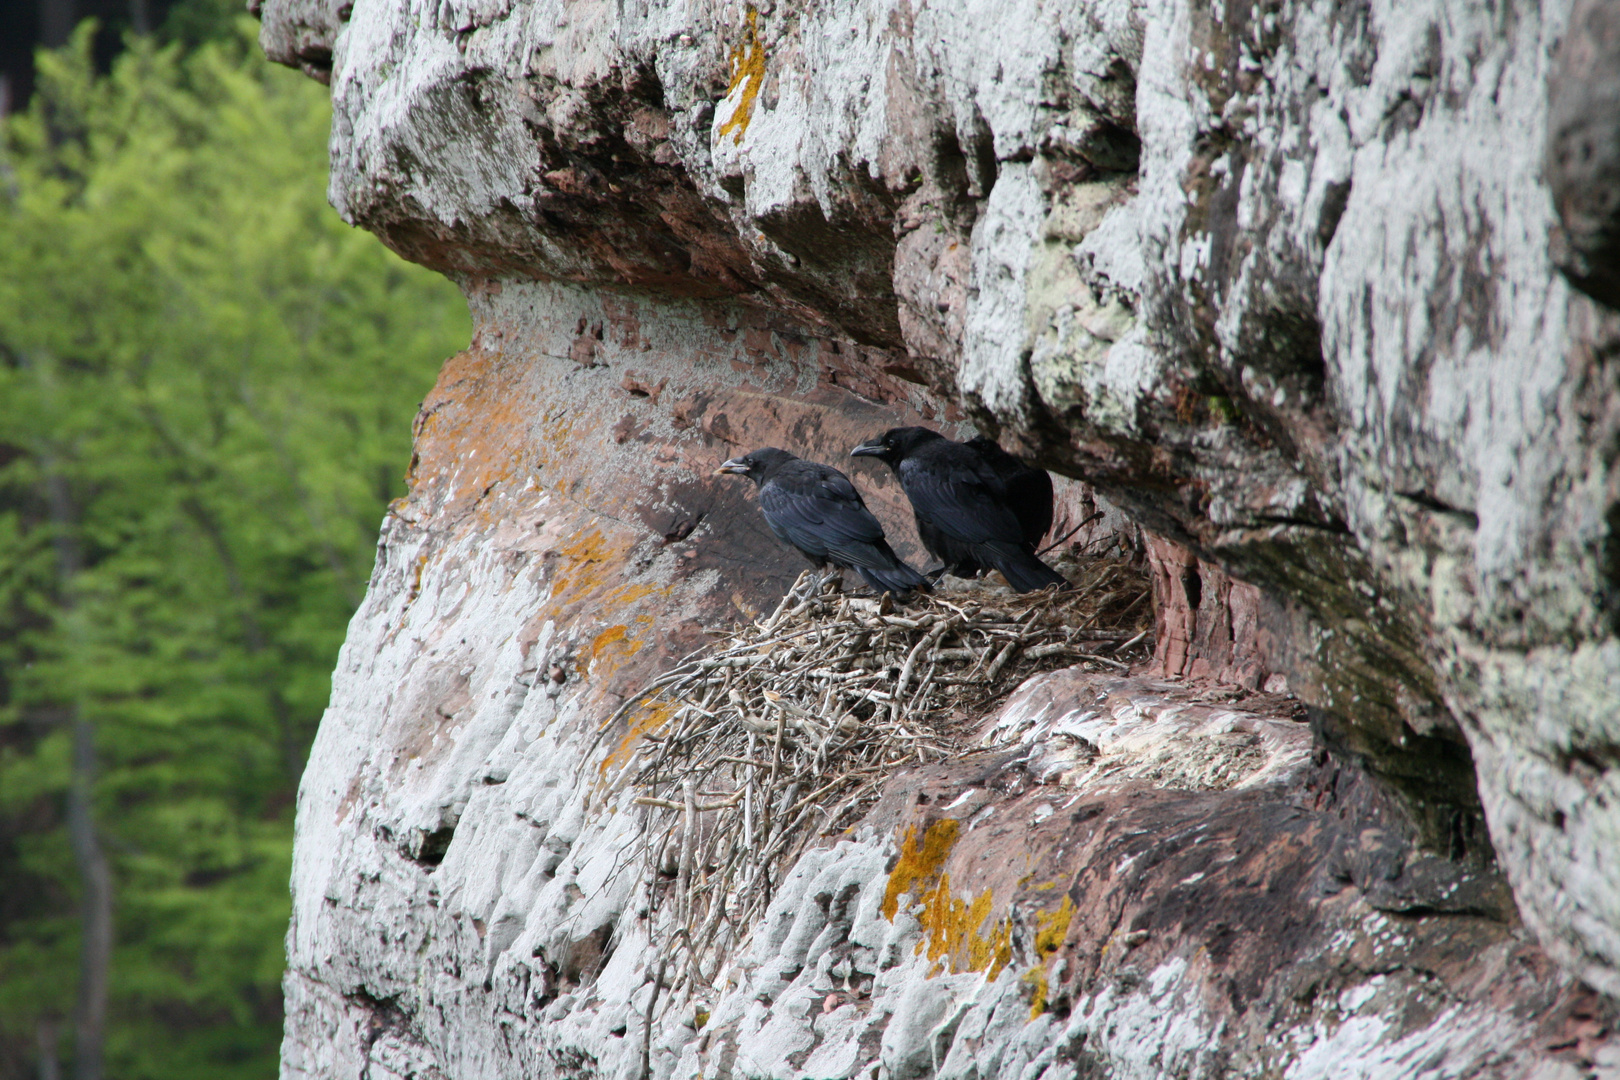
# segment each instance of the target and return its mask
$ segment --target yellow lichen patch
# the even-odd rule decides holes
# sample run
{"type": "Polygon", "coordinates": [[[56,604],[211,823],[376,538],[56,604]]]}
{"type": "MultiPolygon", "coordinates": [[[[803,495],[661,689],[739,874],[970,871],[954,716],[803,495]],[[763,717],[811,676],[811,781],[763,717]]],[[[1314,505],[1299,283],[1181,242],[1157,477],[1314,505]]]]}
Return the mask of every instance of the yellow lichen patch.
{"type": "Polygon", "coordinates": [[[562,568],[552,583],[554,603],[564,604],[583,599],[584,595],[602,588],[616,575],[631,545],[627,543],[616,545],[609,542],[598,529],[592,529],[573,538],[569,542],[558,547],[557,554],[561,558],[562,568]]]}
{"type": "Polygon", "coordinates": [[[900,856],[890,876],[881,910],[883,916],[892,921],[898,911],[899,897],[904,894],[920,895],[921,890],[938,881],[943,865],[959,835],[961,823],[953,819],[942,819],[929,826],[919,845],[915,825],[909,827],[902,841],[900,856]]]}
{"type": "Polygon", "coordinates": [[[407,604],[411,603],[420,595],[422,578],[429,559],[428,554],[422,554],[417,557],[414,564],[411,583],[407,598],[407,604]]]}
{"type": "MultiPolygon", "coordinates": [[[[969,940],[968,970],[985,970],[989,979],[994,980],[1011,959],[1012,919],[1008,917],[996,923],[988,937],[981,938],[974,932],[969,940]]],[[[988,889],[981,899],[988,900],[991,894],[988,889]]]]}
{"type": "MultiPolygon", "coordinates": [[[[608,602],[615,605],[629,605],[655,593],[667,595],[672,590],[666,586],[662,588],[643,583],[639,583],[626,586],[614,593],[608,602]]],[[[637,622],[651,622],[650,617],[644,616],[637,618],[637,622]]]]}
{"type": "Polygon", "coordinates": [[[605,649],[615,645],[622,645],[627,636],[628,626],[623,624],[610,627],[598,634],[584,650],[578,661],[578,667],[582,675],[588,674],[592,663],[597,660],[605,649]]]}
{"type": "Polygon", "coordinates": [[[1036,965],[1025,972],[1022,981],[1032,987],[1031,1011],[1028,1019],[1033,1020],[1041,1016],[1046,1010],[1049,989],[1047,976],[1043,965],[1036,965]]]}
{"type": "Polygon", "coordinates": [[[1070,898],[1065,896],[1059,908],[1050,912],[1038,912],[1036,916],[1036,931],[1034,944],[1039,963],[1028,970],[1023,977],[1023,981],[1032,986],[1031,1020],[1036,1019],[1046,1011],[1049,989],[1046,967],[1048,961],[1061,947],[1066,938],[1071,921],[1076,910],[1070,898]]]}
{"type": "Polygon", "coordinates": [[[925,934],[915,950],[935,962],[931,975],[943,972],[984,971],[993,980],[1011,959],[1011,920],[1005,918],[994,924],[987,933],[980,933],[993,909],[993,894],[989,889],[973,900],[953,896],[949,877],[942,868],[960,834],[960,821],[943,818],[929,826],[919,842],[916,826],[909,827],[902,841],[900,856],[889,878],[881,911],[891,921],[898,913],[900,897],[909,893],[921,907],[918,917],[925,934]]]}
{"type": "Polygon", "coordinates": [[[669,720],[676,710],[674,704],[662,703],[645,710],[632,720],[629,729],[618,745],[603,761],[599,767],[599,774],[605,778],[609,772],[627,762],[634,752],[636,745],[644,735],[661,727],[669,720]]]}
{"type": "Polygon", "coordinates": [[[921,897],[923,909],[919,917],[925,936],[915,949],[920,955],[926,947],[927,957],[936,964],[929,974],[939,974],[948,966],[953,973],[968,971],[985,971],[988,979],[994,979],[1011,959],[1011,920],[1006,917],[994,925],[986,936],[978,932],[992,912],[993,892],[988,889],[970,903],[951,894],[949,875],[944,874],[936,887],[925,892],[921,897]]]}
{"type": "Polygon", "coordinates": [[[751,7],[747,11],[747,26],[743,43],[734,48],[731,55],[732,77],[725,97],[729,98],[741,88],[740,97],[730,116],[719,128],[718,137],[733,133],[734,145],[740,145],[750,123],[755,102],[763,84],[765,73],[766,51],[758,32],[758,11],[751,7]]]}
{"type": "Polygon", "coordinates": [[[434,387],[425,398],[414,427],[413,462],[407,478],[412,502],[430,504],[435,488],[443,502],[433,513],[441,519],[453,519],[470,510],[486,524],[504,520],[505,511],[487,499],[492,492],[506,490],[529,474],[523,463],[528,423],[524,410],[527,396],[513,391],[523,377],[523,366],[507,362],[502,353],[470,348],[447,360],[434,387]]]}
{"type": "Polygon", "coordinates": [[[1055,911],[1037,913],[1037,931],[1035,937],[1035,946],[1037,953],[1043,961],[1061,947],[1066,937],[1075,909],[1071,899],[1066,894],[1060,907],[1055,911]]]}

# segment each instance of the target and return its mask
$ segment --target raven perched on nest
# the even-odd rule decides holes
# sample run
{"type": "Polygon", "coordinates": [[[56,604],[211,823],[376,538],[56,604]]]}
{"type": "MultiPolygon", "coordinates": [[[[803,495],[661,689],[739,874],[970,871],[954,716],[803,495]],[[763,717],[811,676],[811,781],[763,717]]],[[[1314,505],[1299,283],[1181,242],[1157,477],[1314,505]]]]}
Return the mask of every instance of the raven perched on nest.
{"type": "Polygon", "coordinates": [[[803,554],[814,566],[856,570],[873,589],[898,593],[928,588],[927,580],[897,556],[886,541],[883,528],[866,507],[859,493],[843,473],[826,465],[804,460],[772,446],[724,462],[715,473],[745,475],[758,485],[761,510],[774,535],[803,554]]]}
{"type": "Polygon", "coordinates": [[[895,472],[913,507],[917,530],[924,547],[952,573],[966,577],[994,567],[1020,593],[1068,582],[1035,556],[1037,542],[1050,526],[1052,515],[1050,477],[1027,468],[997,447],[993,456],[981,448],[952,441],[933,431],[919,427],[895,428],[852,449],[851,456],[873,456],[887,463],[895,472]]]}

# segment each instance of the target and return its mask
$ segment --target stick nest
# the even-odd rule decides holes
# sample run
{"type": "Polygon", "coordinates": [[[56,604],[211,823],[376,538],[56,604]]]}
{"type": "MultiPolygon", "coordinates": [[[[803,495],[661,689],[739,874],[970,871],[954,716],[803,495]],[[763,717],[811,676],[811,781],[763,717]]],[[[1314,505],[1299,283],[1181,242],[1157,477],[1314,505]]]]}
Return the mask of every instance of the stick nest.
{"type": "Polygon", "coordinates": [[[1123,670],[1152,651],[1148,576],[1124,560],[1100,555],[1064,567],[1075,588],[1020,595],[975,583],[896,606],[890,600],[849,597],[805,573],[766,620],[722,633],[718,648],[687,660],[626,701],[613,719],[634,715],[644,740],[627,769],[650,818],[646,853],[655,908],[674,906],[675,941],[684,955],[670,988],[713,986],[732,948],[762,916],[780,876],[815,838],[837,834],[862,818],[896,769],[955,756],[975,745],[981,720],[998,701],[1032,674],[1076,664],[1123,670]]]}

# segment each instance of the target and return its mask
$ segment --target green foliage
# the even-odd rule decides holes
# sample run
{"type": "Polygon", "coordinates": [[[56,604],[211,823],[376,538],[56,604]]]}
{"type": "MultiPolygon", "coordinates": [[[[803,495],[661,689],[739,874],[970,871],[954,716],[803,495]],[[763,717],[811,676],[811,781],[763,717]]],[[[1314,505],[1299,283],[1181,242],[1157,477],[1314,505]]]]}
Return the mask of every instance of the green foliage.
{"type": "Polygon", "coordinates": [[[467,312],[453,287],[342,224],[325,204],[325,140],[331,114],[322,87],[258,58],[246,26],[236,38],[184,49],[133,41],[105,78],[92,73],[88,28],[64,51],[40,55],[40,90],[30,113],[8,120],[0,153],[0,1074],[28,1069],[40,1023],[59,1023],[65,1055],[78,971],[77,877],[62,810],[70,773],[68,717],[78,710],[97,730],[96,816],[115,877],[115,928],[107,1074],[118,1080],[273,1076],[279,1035],[293,796],[347,621],[363,592],[385,503],[402,492],[411,417],[441,360],[467,341],[467,312]]]}
{"type": "Polygon", "coordinates": [[[157,31],[158,40],[166,43],[175,42],[187,47],[240,38],[236,31],[237,24],[243,19],[244,4],[239,0],[177,0],[169,9],[157,31]]]}

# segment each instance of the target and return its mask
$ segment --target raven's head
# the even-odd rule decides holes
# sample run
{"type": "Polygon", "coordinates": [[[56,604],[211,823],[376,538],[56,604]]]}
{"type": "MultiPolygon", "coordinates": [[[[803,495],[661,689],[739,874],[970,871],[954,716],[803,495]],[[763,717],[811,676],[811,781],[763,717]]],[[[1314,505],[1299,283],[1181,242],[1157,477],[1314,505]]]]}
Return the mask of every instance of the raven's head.
{"type": "Polygon", "coordinates": [[[918,447],[926,443],[942,439],[940,433],[921,427],[902,427],[890,429],[881,435],[860,444],[851,451],[850,457],[870,456],[878,458],[895,467],[918,447]]]}
{"type": "Polygon", "coordinates": [[[725,461],[715,471],[714,475],[732,474],[746,476],[757,484],[761,483],[783,465],[795,459],[793,455],[774,447],[766,447],[742,456],[725,461]]]}

